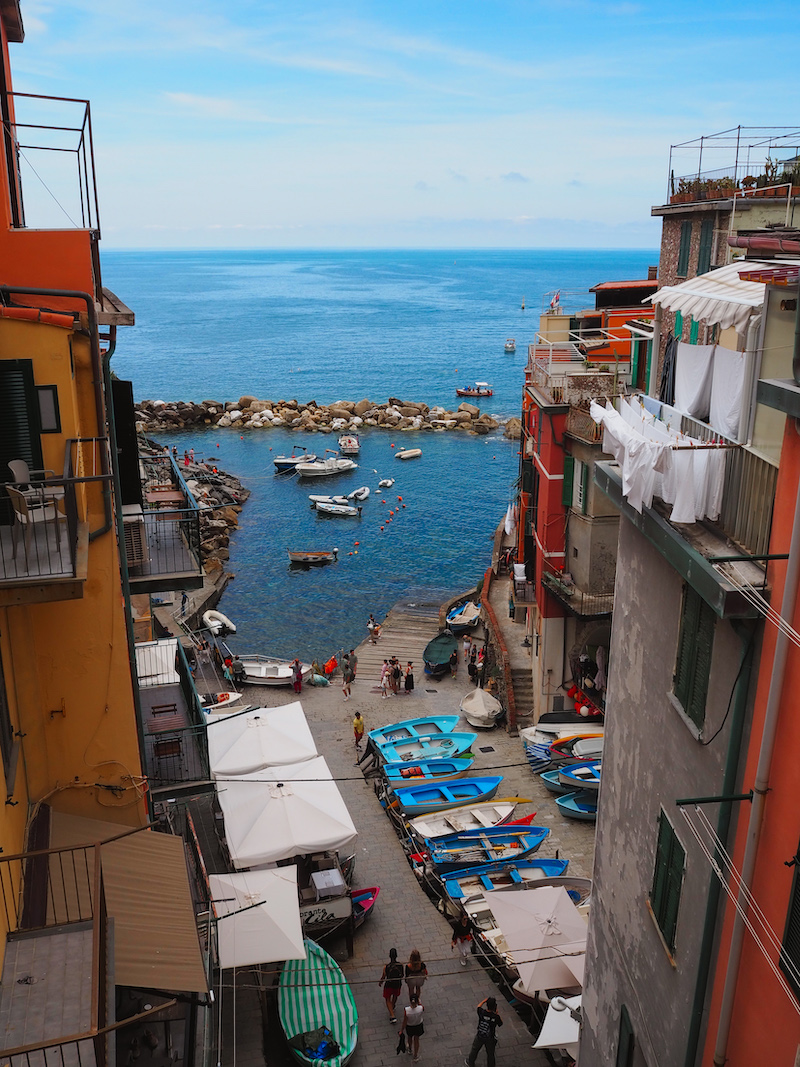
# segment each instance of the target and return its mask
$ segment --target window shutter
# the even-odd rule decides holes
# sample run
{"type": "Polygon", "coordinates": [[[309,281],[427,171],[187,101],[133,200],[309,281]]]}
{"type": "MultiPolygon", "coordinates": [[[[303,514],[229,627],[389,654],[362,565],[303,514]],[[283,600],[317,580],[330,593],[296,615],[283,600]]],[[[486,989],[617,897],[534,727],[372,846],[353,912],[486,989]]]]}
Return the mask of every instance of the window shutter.
{"type": "Polygon", "coordinates": [[[635,1036],[629,1015],[625,1004],[621,1005],[618,1047],[616,1061],[616,1067],[633,1067],[633,1057],[635,1046],[635,1036]]]}
{"type": "MultiPolygon", "coordinates": [[[[0,483],[11,480],[11,474],[7,464],[13,459],[24,459],[30,468],[41,470],[43,464],[39,427],[38,398],[34,384],[33,363],[29,360],[0,360],[0,483]]],[[[4,491],[0,510],[0,523],[11,524],[12,513],[7,496],[4,491]]]]}
{"type": "Polygon", "coordinates": [[[691,587],[685,586],[674,678],[674,693],[684,710],[687,705],[691,691],[692,672],[693,668],[694,639],[698,626],[701,599],[691,587]]]}
{"type": "Polygon", "coordinates": [[[568,507],[572,504],[575,459],[570,454],[564,457],[564,468],[562,488],[562,504],[568,507]]]}
{"type": "Polygon", "coordinates": [[[700,323],[692,318],[691,317],[690,336],[689,340],[691,344],[697,344],[699,336],[699,331],[700,323]]]}
{"type": "Polygon", "coordinates": [[[675,314],[674,327],[674,335],[679,342],[682,339],[683,327],[683,316],[681,311],[677,311],[675,314]]]}
{"type": "Polygon", "coordinates": [[[587,512],[588,489],[589,473],[589,463],[582,463],[582,469],[581,473],[582,479],[581,504],[581,512],[586,515],[587,512]]]}
{"type": "Polygon", "coordinates": [[[669,838],[671,831],[671,827],[662,810],[660,818],[653,886],[651,894],[651,903],[656,917],[660,916],[666,899],[667,885],[667,874],[669,866],[669,838]]]}
{"type": "Polygon", "coordinates": [[[711,256],[713,236],[713,219],[705,219],[701,225],[697,272],[698,275],[703,274],[709,271],[711,264],[711,256]]]}
{"type": "MultiPolygon", "coordinates": [[[[800,997],[800,987],[790,965],[796,968],[800,966],[800,866],[795,866],[790,898],[779,963],[795,993],[800,997]]],[[[800,852],[800,844],[797,851],[800,852]]]]}
{"type": "Polygon", "coordinates": [[[713,648],[713,640],[715,625],[715,613],[704,601],[700,600],[697,629],[694,641],[694,662],[691,681],[691,689],[688,701],[684,706],[685,711],[696,725],[701,726],[704,720],[713,648]]]}
{"type": "Polygon", "coordinates": [[[681,228],[680,245],[678,257],[677,271],[677,275],[683,278],[687,277],[691,242],[692,228],[692,222],[688,220],[681,223],[681,228]]]}
{"type": "Polygon", "coordinates": [[[662,931],[670,950],[674,950],[678,910],[682,885],[685,855],[685,851],[671,827],[671,844],[666,883],[666,895],[663,908],[662,931]]]}

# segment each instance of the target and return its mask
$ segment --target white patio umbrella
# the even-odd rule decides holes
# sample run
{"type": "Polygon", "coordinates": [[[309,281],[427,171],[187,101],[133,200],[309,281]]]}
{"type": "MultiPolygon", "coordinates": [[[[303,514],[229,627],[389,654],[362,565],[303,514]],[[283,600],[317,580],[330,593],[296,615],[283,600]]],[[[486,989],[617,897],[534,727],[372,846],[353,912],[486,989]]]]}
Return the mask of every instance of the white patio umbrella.
{"type": "Polygon", "coordinates": [[[217,781],[218,800],[223,814],[226,838],[231,859],[236,868],[253,867],[314,852],[339,849],[354,842],[357,832],[325,760],[319,757],[289,766],[267,769],[248,775],[217,781]]]}
{"type": "Polygon", "coordinates": [[[306,958],[299,909],[296,865],[274,869],[209,876],[217,923],[220,966],[224,968],[247,966],[281,960],[306,958]]]}
{"type": "Polygon", "coordinates": [[[570,1011],[579,1012],[581,1005],[581,995],[569,998],[556,997],[550,1002],[541,1031],[533,1047],[538,1048],[551,1048],[564,1049],[572,1058],[577,1058],[579,1050],[580,1022],[570,1011]]]}
{"type": "Polygon", "coordinates": [[[500,890],[487,895],[487,899],[520,976],[522,990],[527,993],[545,989],[582,985],[587,929],[586,922],[563,886],[545,886],[523,891],[500,890]]]}
{"type": "Polygon", "coordinates": [[[207,733],[211,773],[213,778],[245,775],[267,767],[292,764],[310,759],[319,755],[300,702],[293,703],[270,709],[257,709],[241,714],[214,717],[208,720],[207,733]]]}

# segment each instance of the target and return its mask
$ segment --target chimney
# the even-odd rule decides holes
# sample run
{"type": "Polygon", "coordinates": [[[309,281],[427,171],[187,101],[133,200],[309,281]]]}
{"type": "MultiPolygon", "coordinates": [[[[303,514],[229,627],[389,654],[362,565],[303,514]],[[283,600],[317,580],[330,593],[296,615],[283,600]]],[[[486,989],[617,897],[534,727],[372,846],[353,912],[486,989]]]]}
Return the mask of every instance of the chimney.
{"type": "Polygon", "coordinates": [[[658,274],[658,266],[648,266],[648,280],[657,280],[658,274]]]}

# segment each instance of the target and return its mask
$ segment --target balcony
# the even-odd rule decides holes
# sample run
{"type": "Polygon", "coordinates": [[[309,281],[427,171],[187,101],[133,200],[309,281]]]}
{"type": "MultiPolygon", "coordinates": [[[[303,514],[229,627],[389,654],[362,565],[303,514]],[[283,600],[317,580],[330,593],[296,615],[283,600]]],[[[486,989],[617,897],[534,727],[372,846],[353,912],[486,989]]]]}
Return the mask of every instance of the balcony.
{"type": "Polygon", "coordinates": [[[87,574],[89,533],[92,526],[100,527],[110,513],[107,438],[85,438],[66,441],[63,477],[44,471],[31,472],[31,481],[5,483],[0,500],[0,606],[81,598],[87,574]]]}
{"type": "Polygon", "coordinates": [[[537,335],[537,341],[529,346],[529,357],[526,369],[526,384],[534,386],[552,404],[588,408],[590,400],[605,397],[611,398],[625,392],[624,382],[630,361],[621,361],[615,371],[587,369],[586,357],[575,341],[559,342],[548,341],[537,335]]]}
{"type": "Polygon", "coordinates": [[[542,576],[543,585],[557,598],[565,609],[574,616],[588,618],[598,618],[613,614],[614,592],[598,593],[592,594],[585,592],[577,587],[568,574],[545,570],[542,576]]]}
{"type": "Polygon", "coordinates": [[[165,454],[160,456],[141,456],[139,460],[144,506],[133,504],[123,506],[123,530],[131,593],[159,592],[202,587],[203,572],[200,554],[200,530],[199,507],[171,456],[165,454]]]}

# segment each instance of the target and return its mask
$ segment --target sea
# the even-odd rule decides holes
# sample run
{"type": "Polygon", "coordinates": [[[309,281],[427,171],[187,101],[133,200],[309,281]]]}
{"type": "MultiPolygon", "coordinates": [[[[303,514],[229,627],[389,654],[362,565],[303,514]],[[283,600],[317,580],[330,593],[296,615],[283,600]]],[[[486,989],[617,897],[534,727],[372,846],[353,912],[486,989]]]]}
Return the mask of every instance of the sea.
{"type": "MultiPolygon", "coordinates": [[[[519,413],[528,345],[554,292],[570,307],[593,307],[591,287],[603,281],[642,278],[658,258],[655,250],[458,250],[274,251],[103,251],[103,282],[135,311],[136,327],[120,330],[111,366],[119,377],[132,380],[136,399],[232,401],[245,394],[267,399],[385,401],[391,397],[456,408],[455,388],[478,380],[492,384],[493,396],[479,402],[483,411],[505,418],[519,413]],[[516,353],[504,353],[506,338],[516,339],[516,353]]],[[[252,491],[231,541],[228,567],[235,575],[218,605],[238,626],[231,645],[236,652],[323,660],[364,640],[369,614],[382,618],[397,602],[435,604],[474,586],[491,562],[493,533],[516,494],[520,446],[498,432],[482,438],[454,432],[393,432],[365,427],[358,469],[330,480],[275,476],[272,459],[297,443],[319,453],[336,446],[336,435],[210,428],[159,435],[158,440],[203,457],[239,478],[252,491]],[[326,518],[310,508],[308,493],[347,493],[364,484],[372,490],[359,519],[326,518]],[[339,548],[337,563],[305,570],[290,567],[286,549],[326,549],[339,548]],[[395,462],[393,453],[400,447],[421,447],[421,459],[395,462]],[[392,488],[378,490],[378,479],[395,478],[392,488]]]]}

